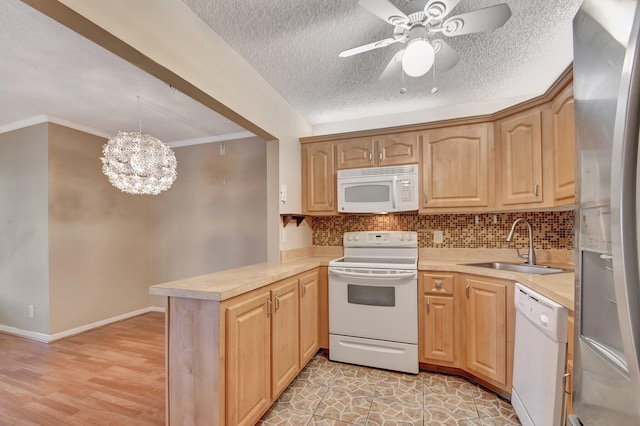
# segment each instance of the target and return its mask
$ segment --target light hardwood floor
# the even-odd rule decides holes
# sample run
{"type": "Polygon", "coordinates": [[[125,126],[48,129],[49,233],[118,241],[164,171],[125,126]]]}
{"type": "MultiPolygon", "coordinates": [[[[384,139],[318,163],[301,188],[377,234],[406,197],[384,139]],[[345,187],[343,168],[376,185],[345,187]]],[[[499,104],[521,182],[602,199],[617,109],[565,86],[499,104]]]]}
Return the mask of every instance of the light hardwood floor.
{"type": "Polygon", "coordinates": [[[0,333],[0,425],[163,425],[165,421],[164,313],[148,313],[56,342],[49,345],[0,333]]]}

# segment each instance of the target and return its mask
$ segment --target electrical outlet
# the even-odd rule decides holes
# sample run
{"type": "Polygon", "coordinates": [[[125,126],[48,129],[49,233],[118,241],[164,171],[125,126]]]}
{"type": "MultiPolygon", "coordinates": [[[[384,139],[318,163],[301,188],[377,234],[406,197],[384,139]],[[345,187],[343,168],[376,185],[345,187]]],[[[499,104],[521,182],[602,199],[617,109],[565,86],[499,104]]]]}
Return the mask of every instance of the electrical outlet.
{"type": "Polygon", "coordinates": [[[443,231],[439,230],[435,230],[433,231],[433,235],[434,243],[437,244],[442,244],[443,242],[443,231]]]}
{"type": "Polygon", "coordinates": [[[478,225],[480,221],[479,220],[479,215],[475,215],[475,224],[478,225]]]}
{"type": "Polygon", "coordinates": [[[35,316],[35,310],[34,305],[28,305],[29,318],[34,318],[35,316]]]}
{"type": "Polygon", "coordinates": [[[280,195],[280,199],[282,202],[286,202],[287,198],[287,186],[284,184],[282,184],[281,187],[280,195]]]}
{"type": "Polygon", "coordinates": [[[494,214],[493,217],[493,223],[496,224],[498,223],[497,219],[497,215],[494,214]]]}

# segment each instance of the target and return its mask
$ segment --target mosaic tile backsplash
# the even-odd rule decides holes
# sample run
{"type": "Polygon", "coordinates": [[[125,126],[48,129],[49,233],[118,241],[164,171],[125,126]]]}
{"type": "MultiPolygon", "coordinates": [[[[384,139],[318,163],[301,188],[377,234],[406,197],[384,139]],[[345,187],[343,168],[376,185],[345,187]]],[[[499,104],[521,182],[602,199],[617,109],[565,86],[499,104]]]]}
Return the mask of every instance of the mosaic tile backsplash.
{"type": "Polygon", "coordinates": [[[403,213],[383,215],[351,215],[311,218],[314,246],[342,246],[342,239],[344,232],[398,230],[418,232],[419,248],[523,248],[528,246],[528,232],[525,224],[518,224],[513,243],[506,242],[506,237],[513,223],[517,218],[525,217],[533,226],[534,248],[540,250],[560,249],[565,250],[572,250],[574,246],[574,211],[561,211],[559,212],[514,212],[510,213],[419,215],[415,213],[403,213]],[[443,231],[443,244],[434,244],[433,233],[437,230],[443,231]],[[476,215],[479,221],[476,225],[476,215]]]}

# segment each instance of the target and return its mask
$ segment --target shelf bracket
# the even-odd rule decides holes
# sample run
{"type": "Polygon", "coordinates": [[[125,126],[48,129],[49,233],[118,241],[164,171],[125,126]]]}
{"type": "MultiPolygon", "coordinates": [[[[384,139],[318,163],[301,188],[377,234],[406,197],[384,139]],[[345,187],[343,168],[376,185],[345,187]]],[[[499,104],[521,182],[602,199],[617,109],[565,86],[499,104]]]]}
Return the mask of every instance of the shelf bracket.
{"type": "Polygon", "coordinates": [[[305,220],[306,216],[302,215],[290,214],[282,214],[281,216],[283,223],[283,227],[287,227],[288,223],[295,219],[296,222],[296,226],[298,227],[305,220]]]}

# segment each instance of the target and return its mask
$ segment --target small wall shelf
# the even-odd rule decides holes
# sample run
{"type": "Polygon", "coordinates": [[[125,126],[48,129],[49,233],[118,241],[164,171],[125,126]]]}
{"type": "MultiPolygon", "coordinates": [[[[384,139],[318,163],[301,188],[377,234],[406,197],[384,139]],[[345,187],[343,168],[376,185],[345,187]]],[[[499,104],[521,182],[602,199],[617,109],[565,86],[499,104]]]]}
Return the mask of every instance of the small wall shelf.
{"type": "Polygon", "coordinates": [[[290,214],[282,214],[281,216],[283,224],[283,227],[287,227],[288,223],[295,219],[296,222],[296,226],[298,227],[305,220],[306,216],[302,215],[290,214]]]}

